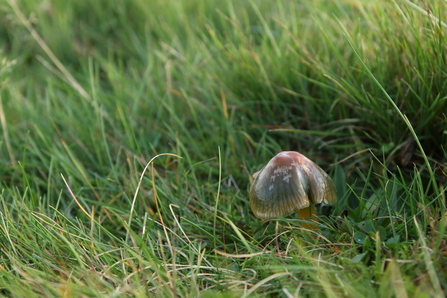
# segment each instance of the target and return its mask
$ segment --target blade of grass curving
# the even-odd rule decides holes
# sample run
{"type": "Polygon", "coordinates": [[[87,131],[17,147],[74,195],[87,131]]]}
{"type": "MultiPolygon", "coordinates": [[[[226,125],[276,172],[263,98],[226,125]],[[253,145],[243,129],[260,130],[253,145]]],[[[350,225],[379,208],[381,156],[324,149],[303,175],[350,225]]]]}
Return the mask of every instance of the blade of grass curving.
{"type": "MultiPolygon", "coordinates": [[[[162,153],[155,156],[147,163],[140,176],[140,178],[133,198],[129,216],[129,221],[128,219],[127,225],[126,242],[126,244],[129,238],[129,233],[132,220],[133,213],[136,201],[137,196],[144,176],[148,168],[152,163],[155,159],[161,156],[173,156],[178,158],[182,158],[181,156],[171,153],[162,153]]],[[[157,199],[156,197],[155,199],[157,204],[158,204],[157,199]]]]}
{"type": "Polygon", "coordinates": [[[226,221],[231,227],[236,234],[249,253],[254,253],[254,251],[251,245],[250,245],[242,234],[239,228],[225,215],[224,214],[224,218],[221,218],[226,220],[226,221]]]}

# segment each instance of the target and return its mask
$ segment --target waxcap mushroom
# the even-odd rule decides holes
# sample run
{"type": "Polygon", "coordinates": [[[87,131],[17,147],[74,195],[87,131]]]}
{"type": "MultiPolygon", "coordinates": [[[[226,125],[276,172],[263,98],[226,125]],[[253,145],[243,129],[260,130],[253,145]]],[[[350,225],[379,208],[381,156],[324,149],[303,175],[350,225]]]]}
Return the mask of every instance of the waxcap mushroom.
{"type": "Polygon", "coordinates": [[[250,190],[250,203],[251,209],[256,217],[263,219],[273,218],[279,216],[285,216],[291,213],[315,204],[331,204],[337,201],[335,188],[332,180],[319,166],[303,155],[297,152],[291,151],[285,151],[278,154],[270,160],[266,166],[259,171],[253,174],[254,181],[250,190]]]}

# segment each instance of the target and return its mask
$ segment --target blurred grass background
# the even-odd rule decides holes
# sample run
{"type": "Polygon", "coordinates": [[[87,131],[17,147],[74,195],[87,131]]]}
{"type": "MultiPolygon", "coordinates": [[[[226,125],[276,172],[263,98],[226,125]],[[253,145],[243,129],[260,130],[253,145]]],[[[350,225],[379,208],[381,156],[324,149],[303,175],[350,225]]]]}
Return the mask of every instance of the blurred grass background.
{"type": "Polygon", "coordinates": [[[0,118],[2,129],[0,144],[0,176],[2,180],[0,286],[5,296],[18,297],[62,296],[66,297],[159,296],[201,297],[264,296],[304,297],[316,295],[331,297],[368,297],[443,296],[447,290],[446,272],[447,256],[445,197],[447,158],[446,1],[263,1],[177,1],[173,0],[73,1],[8,0],[0,4],[0,118]],[[262,222],[251,215],[247,199],[251,175],[282,149],[298,151],[315,161],[333,177],[340,201],[331,220],[323,222],[318,232],[304,231],[295,218],[262,222]],[[147,173],[137,194],[137,186],[144,167],[149,160],[160,153],[171,153],[182,157],[160,156],[147,173]],[[392,103],[407,117],[413,132],[392,103]]]}

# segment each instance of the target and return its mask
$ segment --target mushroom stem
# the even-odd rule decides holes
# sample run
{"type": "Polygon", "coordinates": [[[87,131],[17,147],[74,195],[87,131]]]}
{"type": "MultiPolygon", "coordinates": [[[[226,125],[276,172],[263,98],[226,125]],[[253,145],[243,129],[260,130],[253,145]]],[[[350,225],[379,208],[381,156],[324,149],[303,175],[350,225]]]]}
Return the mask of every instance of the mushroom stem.
{"type": "MultiPolygon", "coordinates": [[[[311,203],[309,207],[298,210],[297,213],[299,219],[303,219],[307,218],[314,222],[318,222],[318,220],[315,208],[314,207],[311,203]]],[[[309,229],[314,229],[312,230],[318,229],[318,226],[307,223],[301,223],[302,226],[309,229]]]]}

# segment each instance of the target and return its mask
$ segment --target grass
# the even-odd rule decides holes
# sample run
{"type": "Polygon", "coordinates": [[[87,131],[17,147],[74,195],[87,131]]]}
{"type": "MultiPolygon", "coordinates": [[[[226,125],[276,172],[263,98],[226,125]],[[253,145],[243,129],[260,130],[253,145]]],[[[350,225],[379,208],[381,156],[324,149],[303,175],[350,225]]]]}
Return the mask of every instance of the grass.
{"type": "Polygon", "coordinates": [[[447,295],[446,179],[447,175],[447,68],[446,63],[447,3],[440,1],[254,1],[100,0],[56,1],[8,0],[0,5],[0,174],[2,186],[0,201],[0,295],[7,297],[441,297],[447,295]],[[264,222],[252,216],[247,198],[252,174],[261,168],[273,155],[282,150],[300,151],[324,168],[335,181],[339,202],[330,218],[320,218],[319,230],[306,230],[294,215],[264,222]]]}

